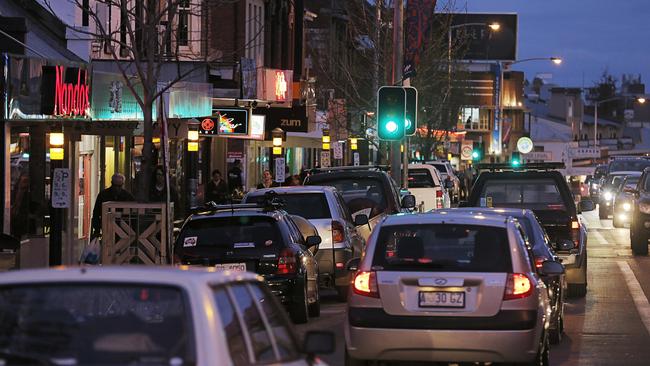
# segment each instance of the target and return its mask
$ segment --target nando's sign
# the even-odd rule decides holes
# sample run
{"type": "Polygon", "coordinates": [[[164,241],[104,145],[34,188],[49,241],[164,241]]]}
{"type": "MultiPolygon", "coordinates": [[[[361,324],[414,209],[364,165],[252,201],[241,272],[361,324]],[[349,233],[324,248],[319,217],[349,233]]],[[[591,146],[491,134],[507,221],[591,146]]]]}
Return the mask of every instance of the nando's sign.
{"type": "Polygon", "coordinates": [[[88,117],[88,113],[90,108],[90,83],[88,70],[77,67],[58,66],[43,66],[41,112],[46,115],[68,118],[88,117]]]}

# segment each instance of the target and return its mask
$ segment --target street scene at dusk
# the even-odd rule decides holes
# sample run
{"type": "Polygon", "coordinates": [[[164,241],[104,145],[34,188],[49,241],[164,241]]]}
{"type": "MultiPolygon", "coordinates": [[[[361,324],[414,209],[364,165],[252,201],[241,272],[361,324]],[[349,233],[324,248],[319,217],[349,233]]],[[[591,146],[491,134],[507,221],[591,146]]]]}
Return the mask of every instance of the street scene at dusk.
{"type": "Polygon", "coordinates": [[[0,365],[235,365],[533,365],[537,366],[650,365],[650,92],[646,93],[650,4],[645,1],[391,0],[0,0],[0,117],[4,130],[1,148],[0,273],[0,365]]]}

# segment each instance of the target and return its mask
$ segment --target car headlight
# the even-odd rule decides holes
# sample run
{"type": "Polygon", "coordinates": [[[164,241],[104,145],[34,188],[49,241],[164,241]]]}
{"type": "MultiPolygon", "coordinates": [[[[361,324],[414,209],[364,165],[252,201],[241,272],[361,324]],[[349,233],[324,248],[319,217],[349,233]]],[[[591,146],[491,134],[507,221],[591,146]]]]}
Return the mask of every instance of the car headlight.
{"type": "Polygon", "coordinates": [[[592,189],[598,189],[598,184],[597,183],[593,183],[592,185],[592,189]]]}
{"type": "Polygon", "coordinates": [[[611,200],[613,197],[611,192],[608,191],[604,193],[604,199],[607,200],[611,200]]]}
{"type": "Polygon", "coordinates": [[[650,203],[639,203],[638,207],[640,212],[641,212],[645,214],[650,214],[650,203]]]}
{"type": "Polygon", "coordinates": [[[631,204],[627,202],[624,202],[622,206],[624,211],[630,211],[631,209],[631,204]]]}

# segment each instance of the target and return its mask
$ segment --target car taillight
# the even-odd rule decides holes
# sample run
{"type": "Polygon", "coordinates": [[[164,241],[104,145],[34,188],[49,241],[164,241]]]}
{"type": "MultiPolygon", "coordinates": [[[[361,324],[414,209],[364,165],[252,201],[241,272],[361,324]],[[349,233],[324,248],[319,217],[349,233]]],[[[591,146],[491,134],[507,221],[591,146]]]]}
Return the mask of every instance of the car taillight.
{"type": "Polygon", "coordinates": [[[533,291],[533,286],[530,280],[527,275],[519,273],[508,274],[506,283],[506,287],[503,299],[505,300],[518,299],[527,297],[531,295],[533,291]]]}
{"type": "Polygon", "coordinates": [[[436,197],[438,198],[442,198],[443,196],[443,192],[441,190],[437,190],[439,191],[436,191],[436,197]]]}
{"type": "Polygon", "coordinates": [[[580,244],[580,226],[578,221],[572,221],[571,226],[571,238],[574,243],[574,248],[578,248],[580,244]]]}
{"type": "Polygon", "coordinates": [[[332,227],[332,239],[334,243],[338,243],[345,242],[345,231],[343,225],[339,222],[333,219],[331,229],[332,227]]]}
{"type": "Polygon", "coordinates": [[[542,268],[544,262],[548,260],[546,257],[536,257],[535,260],[535,267],[538,269],[542,268]]]}
{"type": "Polygon", "coordinates": [[[297,262],[295,257],[295,253],[289,248],[284,248],[280,253],[278,260],[278,267],[277,274],[289,274],[297,272],[297,262]]]}
{"type": "Polygon", "coordinates": [[[355,276],[353,289],[354,293],[359,295],[371,297],[379,298],[379,294],[377,282],[376,277],[376,272],[358,272],[355,276]]]}

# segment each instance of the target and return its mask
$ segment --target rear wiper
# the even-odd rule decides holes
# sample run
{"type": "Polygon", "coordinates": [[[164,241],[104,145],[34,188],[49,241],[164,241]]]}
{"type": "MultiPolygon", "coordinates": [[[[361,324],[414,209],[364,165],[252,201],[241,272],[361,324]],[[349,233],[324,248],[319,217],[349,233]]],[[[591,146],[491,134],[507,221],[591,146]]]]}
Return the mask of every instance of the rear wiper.
{"type": "Polygon", "coordinates": [[[2,349],[0,352],[0,360],[5,362],[4,363],[0,362],[0,364],[12,365],[16,364],[39,365],[46,365],[44,366],[57,365],[48,359],[43,357],[39,357],[28,354],[24,354],[6,349],[2,349]]]}

